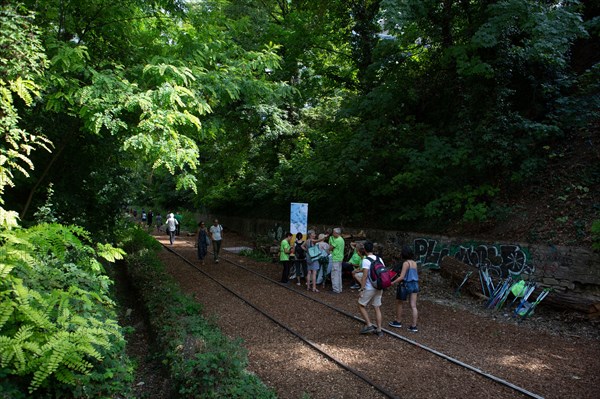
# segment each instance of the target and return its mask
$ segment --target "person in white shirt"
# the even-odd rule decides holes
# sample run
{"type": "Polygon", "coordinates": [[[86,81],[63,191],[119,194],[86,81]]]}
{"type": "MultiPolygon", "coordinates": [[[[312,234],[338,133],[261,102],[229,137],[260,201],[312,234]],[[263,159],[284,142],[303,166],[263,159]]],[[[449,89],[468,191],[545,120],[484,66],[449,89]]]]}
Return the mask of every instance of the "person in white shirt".
{"type": "MultiPolygon", "coordinates": [[[[374,287],[369,277],[369,270],[372,265],[373,261],[377,259],[377,256],[373,254],[373,243],[368,241],[364,245],[363,251],[365,256],[362,261],[362,268],[363,274],[361,282],[360,295],[358,302],[359,310],[365,322],[365,327],[359,332],[362,334],[375,333],[379,336],[383,336],[382,327],[382,316],[380,308],[383,291],[374,287]],[[370,302],[375,310],[376,318],[376,328],[371,323],[367,310],[369,304],[370,302]]],[[[382,265],[384,261],[380,259],[382,265]]]]}
{"type": "Polygon", "coordinates": [[[166,221],[166,228],[169,235],[170,243],[172,245],[173,245],[175,238],[175,234],[178,223],[178,222],[175,218],[173,213],[170,213],[166,221]]]}
{"type": "Polygon", "coordinates": [[[213,250],[215,264],[219,262],[219,255],[221,247],[223,235],[223,227],[219,223],[217,219],[214,219],[213,225],[210,227],[209,231],[211,235],[213,250]]]}

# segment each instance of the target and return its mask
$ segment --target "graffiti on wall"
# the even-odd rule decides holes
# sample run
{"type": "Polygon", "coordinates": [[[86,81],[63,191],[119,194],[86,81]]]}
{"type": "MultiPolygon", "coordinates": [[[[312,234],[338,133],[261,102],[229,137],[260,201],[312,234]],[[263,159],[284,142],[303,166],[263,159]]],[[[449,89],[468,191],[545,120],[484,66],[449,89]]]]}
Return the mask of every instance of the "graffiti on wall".
{"type": "Polygon", "coordinates": [[[451,256],[465,263],[478,268],[484,267],[497,276],[505,277],[509,275],[516,275],[524,273],[528,274],[532,274],[534,269],[528,258],[529,253],[527,249],[522,248],[518,245],[485,245],[487,244],[449,246],[439,245],[436,240],[423,238],[414,239],[414,249],[416,260],[420,262],[424,267],[439,268],[441,260],[444,256],[451,256]]]}

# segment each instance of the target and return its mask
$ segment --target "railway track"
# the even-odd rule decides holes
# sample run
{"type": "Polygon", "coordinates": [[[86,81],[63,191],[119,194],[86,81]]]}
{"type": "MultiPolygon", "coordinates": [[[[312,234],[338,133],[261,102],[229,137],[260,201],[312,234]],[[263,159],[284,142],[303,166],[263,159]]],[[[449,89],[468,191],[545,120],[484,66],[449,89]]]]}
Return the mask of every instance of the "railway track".
{"type": "Polygon", "coordinates": [[[271,323],[287,332],[293,340],[297,340],[351,375],[357,380],[378,392],[378,397],[401,398],[410,384],[411,376],[400,364],[398,370],[378,370],[356,361],[356,356],[347,356],[348,352],[360,352],[365,350],[363,343],[367,339],[371,344],[370,354],[376,356],[393,356],[399,359],[410,358],[426,365],[432,362],[443,362],[445,366],[444,380],[436,375],[431,387],[434,391],[437,385],[446,389],[451,385],[457,397],[471,395],[474,389],[485,393],[485,397],[509,397],[542,398],[542,396],[422,344],[397,332],[384,328],[385,336],[381,338],[371,337],[355,337],[364,320],[350,312],[321,299],[326,296],[304,291],[293,286],[282,284],[267,275],[242,264],[239,257],[234,255],[223,255],[218,267],[199,267],[191,251],[176,250],[163,244],[166,249],[194,270],[249,307],[271,323]],[[319,333],[332,317],[343,319],[341,327],[326,335],[319,333]],[[311,308],[311,314],[317,315],[317,319],[300,317],[288,309],[311,308]],[[343,351],[336,349],[341,334],[344,345],[343,351]],[[257,295],[257,291],[269,290],[273,295],[257,295]],[[397,378],[399,374],[409,374],[404,378],[397,378]],[[373,341],[377,348],[373,351],[373,341]]]}

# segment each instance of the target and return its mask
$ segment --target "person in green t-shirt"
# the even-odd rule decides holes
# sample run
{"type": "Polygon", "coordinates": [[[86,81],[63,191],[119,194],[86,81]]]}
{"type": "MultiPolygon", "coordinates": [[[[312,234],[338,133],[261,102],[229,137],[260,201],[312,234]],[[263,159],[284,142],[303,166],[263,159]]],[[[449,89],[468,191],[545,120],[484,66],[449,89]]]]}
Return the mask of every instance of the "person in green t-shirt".
{"type": "Polygon", "coordinates": [[[291,232],[287,232],[284,239],[281,241],[280,248],[280,261],[283,267],[283,271],[281,279],[281,283],[287,284],[289,275],[290,267],[290,255],[293,251],[291,245],[291,240],[293,236],[291,232]]]}
{"type": "Polygon", "coordinates": [[[352,255],[348,262],[344,262],[342,266],[345,267],[352,267],[351,271],[354,283],[354,284],[349,287],[352,289],[360,289],[360,282],[362,279],[362,262],[363,256],[361,255],[363,247],[363,244],[361,243],[352,242],[350,245],[354,250],[352,255]]]}
{"type": "Polygon", "coordinates": [[[176,236],[179,236],[180,234],[181,225],[183,216],[182,215],[180,212],[176,212],[174,216],[174,217],[177,221],[178,222],[176,228],[176,236]]]}
{"type": "Polygon", "coordinates": [[[341,234],[341,228],[334,228],[332,236],[330,236],[329,240],[329,244],[331,249],[332,259],[332,268],[331,275],[332,289],[334,293],[342,293],[342,265],[344,254],[345,242],[341,234]]]}

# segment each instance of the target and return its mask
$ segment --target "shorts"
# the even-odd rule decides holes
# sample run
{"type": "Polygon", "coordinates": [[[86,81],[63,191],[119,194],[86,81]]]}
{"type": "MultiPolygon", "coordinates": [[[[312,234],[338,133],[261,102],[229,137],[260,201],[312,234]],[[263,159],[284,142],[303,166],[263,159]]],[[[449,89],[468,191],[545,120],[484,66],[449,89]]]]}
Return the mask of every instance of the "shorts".
{"type": "Polygon", "coordinates": [[[417,293],[419,292],[419,288],[418,281],[412,281],[408,282],[403,282],[398,285],[396,292],[396,299],[401,300],[403,301],[407,299],[409,294],[413,293],[417,293]]]}
{"type": "Polygon", "coordinates": [[[358,303],[363,306],[367,306],[370,301],[372,306],[377,307],[381,306],[382,302],[381,300],[382,298],[383,290],[378,290],[372,289],[370,290],[366,290],[362,291],[361,295],[358,300],[358,303]]]}

